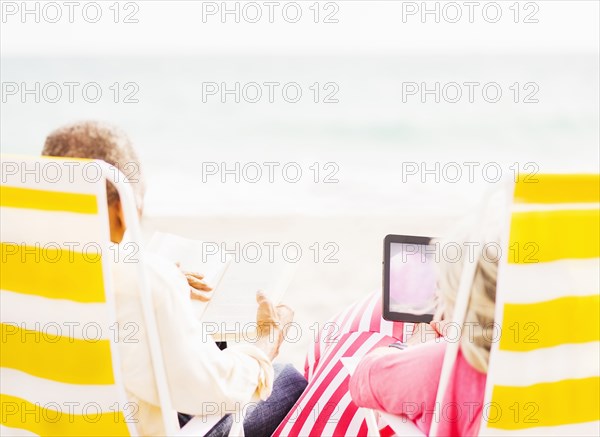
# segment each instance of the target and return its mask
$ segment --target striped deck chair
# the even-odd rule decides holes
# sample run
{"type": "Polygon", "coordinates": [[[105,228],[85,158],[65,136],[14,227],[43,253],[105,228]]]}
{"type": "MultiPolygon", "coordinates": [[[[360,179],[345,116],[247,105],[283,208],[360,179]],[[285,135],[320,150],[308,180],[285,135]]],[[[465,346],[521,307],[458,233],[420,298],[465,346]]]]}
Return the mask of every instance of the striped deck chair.
{"type": "Polygon", "coordinates": [[[496,319],[502,328],[500,341],[493,344],[486,388],[486,403],[489,407],[482,420],[480,435],[600,435],[600,175],[540,175],[536,184],[521,180],[515,186],[508,241],[508,256],[504,257],[500,266],[497,294],[496,319]]]}
{"type": "MultiPolygon", "coordinates": [[[[1,227],[0,326],[1,334],[0,367],[0,435],[78,436],[120,436],[137,435],[133,417],[138,407],[127,400],[121,375],[116,342],[118,338],[109,258],[114,255],[109,249],[109,230],[106,195],[106,180],[112,181],[119,191],[129,234],[133,242],[140,245],[140,232],[133,194],[124,176],[104,162],[87,160],[1,156],[0,160],[2,179],[0,186],[1,227]]],[[[143,251],[139,250],[136,256],[146,326],[165,429],[169,436],[180,432],[170,400],[149,289],[142,262],[143,251]]],[[[196,422],[187,432],[195,426],[206,431],[210,424],[196,422]]]]}
{"type": "Polygon", "coordinates": [[[375,348],[387,346],[404,338],[405,330],[412,329],[412,324],[382,320],[382,300],[381,291],[369,295],[334,318],[323,325],[313,346],[309,348],[305,366],[305,376],[309,383],[303,394],[275,432],[273,436],[367,436],[379,431],[367,423],[366,410],[359,408],[352,400],[348,388],[350,373],[344,363],[344,358],[349,357],[358,359],[375,348]]]}
{"type": "MultiPolygon", "coordinates": [[[[483,413],[479,434],[483,436],[498,435],[600,435],[600,208],[600,175],[537,175],[535,181],[522,178],[515,184],[506,237],[498,274],[495,320],[499,327],[500,339],[492,344],[483,413]]],[[[465,262],[456,301],[453,322],[463,324],[478,254],[465,262]]],[[[458,350],[459,342],[449,342],[446,350],[435,407],[441,407],[458,350]]],[[[420,435],[420,430],[400,417],[383,413],[379,416],[399,435],[420,435]]],[[[437,435],[438,422],[434,421],[429,435],[437,435]]]]}

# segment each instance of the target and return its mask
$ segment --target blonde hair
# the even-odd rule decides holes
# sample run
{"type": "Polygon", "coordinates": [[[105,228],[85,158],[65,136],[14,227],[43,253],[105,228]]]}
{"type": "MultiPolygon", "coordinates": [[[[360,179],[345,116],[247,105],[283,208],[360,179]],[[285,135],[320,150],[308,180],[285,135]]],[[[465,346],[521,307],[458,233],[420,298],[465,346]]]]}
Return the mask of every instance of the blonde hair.
{"type": "MultiPolygon", "coordinates": [[[[490,352],[493,339],[494,318],[499,250],[498,241],[488,241],[483,243],[482,250],[478,260],[475,274],[473,279],[468,306],[464,322],[470,329],[462,329],[462,335],[460,341],[461,351],[470,365],[480,372],[487,372],[490,352]]],[[[443,260],[439,265],[439,304],[443,306],[443,310],[446,318],[450,318],[453,312],[465,258],[471,254],[466,250],[462,250],[459,258],[453,261],[443,260]]],[[[469,238],[454,239],[452,244],[468,242],[469,238]]]]}

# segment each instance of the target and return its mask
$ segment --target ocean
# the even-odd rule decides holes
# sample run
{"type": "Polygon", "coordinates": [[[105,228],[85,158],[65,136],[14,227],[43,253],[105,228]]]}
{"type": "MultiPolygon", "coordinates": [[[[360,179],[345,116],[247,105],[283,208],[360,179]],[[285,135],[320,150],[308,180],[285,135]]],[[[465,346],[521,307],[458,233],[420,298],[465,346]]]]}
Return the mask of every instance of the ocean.
{"type": "Polygon", "coordinates": [[[130,135],[141,156],[148,185],[146,212],[149,216],[276,216],[295,215],[336,216],[341,215],[458,214],[476,204],[484,193],[517,173],[533,175],[545,172],[599,172],[599,70],[597,55],[552,55],[304,56],[274,57],[245,54],[237,56],[155,57],[1,58],[2,101],[0,143],[3,153],[38,154],[48,133],[63,124],[85,119],[103,120],[118,125],[130,135]]]}

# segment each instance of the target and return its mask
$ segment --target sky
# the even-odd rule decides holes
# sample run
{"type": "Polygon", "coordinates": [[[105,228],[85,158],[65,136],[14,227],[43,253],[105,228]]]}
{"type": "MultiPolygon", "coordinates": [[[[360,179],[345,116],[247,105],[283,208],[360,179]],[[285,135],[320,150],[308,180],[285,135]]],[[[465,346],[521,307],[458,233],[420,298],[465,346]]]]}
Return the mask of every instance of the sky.
{"type": "Polygon", "coordinates": [[[27,2],[25,15],[22,1],[1,1],[0,45],[2,56],[112,55],[219,54],[251,55],[256,54],[400,54],[455,53],[599,53],[599,2],[595,0],[583,1],[544,0],[540,1],[427,1],[322,1],[318,3],[311,1],[206,2],[202,1],[152,1],[122,2],[115,6],[115,1],[27,2]],[[224,9],[234,12],[222,16],[224,9]],[[423,15],[424,10],[432,11],[423,15]]]}

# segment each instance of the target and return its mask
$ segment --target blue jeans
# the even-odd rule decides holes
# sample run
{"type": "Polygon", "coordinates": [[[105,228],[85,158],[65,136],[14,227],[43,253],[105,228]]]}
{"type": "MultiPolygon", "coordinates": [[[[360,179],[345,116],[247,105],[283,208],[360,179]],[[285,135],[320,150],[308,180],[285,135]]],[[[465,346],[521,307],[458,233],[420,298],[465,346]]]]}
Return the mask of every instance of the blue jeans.
{"type": "MultiPolygon", "coordinates": [[[[249,406],[246,412],[243,426],[245,437],[268,437],[273,433],[294,405],[307,386],[307,381],[291,364],[274,364],[275,375],[272,393],[269,398],[254,405],[249,406]]],[[[233,424],[232,415],[226,415],[207,433],[205,437],[227,437],[233,424]]],[[[179,414],[179,421],[182,426],[190,420],[191,416],[179,414]]]]}

